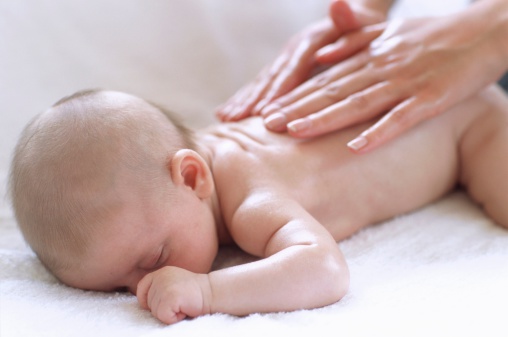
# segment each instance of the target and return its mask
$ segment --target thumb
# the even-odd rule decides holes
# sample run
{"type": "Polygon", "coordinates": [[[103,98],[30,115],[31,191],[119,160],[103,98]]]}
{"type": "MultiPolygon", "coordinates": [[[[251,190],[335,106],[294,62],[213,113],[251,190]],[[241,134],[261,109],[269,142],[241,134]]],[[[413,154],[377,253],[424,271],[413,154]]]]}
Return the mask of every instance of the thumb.
{"type": "Polygon", "coordinates": [[[338,31],[343,34],[362,27],[382,22],[385,20],[385,16],[381,12],[370,9],[363,6],[359,6],[349,5],[346,1],[340,0],[334,0],[330,2],[329,15],[338,31]]]}
{"type": "Polygon", "coordinates": [[[343,34],[349,31],[357,29],[361,26],[349,4],[345,1],[339,0],[333,0],[330,4],[329,11],[329,15],[339,33],[343,34]]]}
{"type": "Polygon", "coordinates": [[[339,40],[320,49],[315,54],[315,59],[318,63],[325,64],[331,64],[339,62],[349,57],[368,45],[375,38],[380,35],[380,27],[374,29],[362,31],[360,28],[373,25],[380,22],[384,21],[383,14],[360,6],[352,8],[346,1],[338,0],[333,0],[330,4],[330,16],[339,34],[343,35],[339,40]]]}
{"type": "Polygon", "coordinates": [[[153,280],[153,276],[152,273],[148,273],[150,274],[145,275],[139,282],[137,287],[136,294],[138,301],[140,305],[143,309],[149,309],[148,300],[148,294],[152,285],[153,280]]]}

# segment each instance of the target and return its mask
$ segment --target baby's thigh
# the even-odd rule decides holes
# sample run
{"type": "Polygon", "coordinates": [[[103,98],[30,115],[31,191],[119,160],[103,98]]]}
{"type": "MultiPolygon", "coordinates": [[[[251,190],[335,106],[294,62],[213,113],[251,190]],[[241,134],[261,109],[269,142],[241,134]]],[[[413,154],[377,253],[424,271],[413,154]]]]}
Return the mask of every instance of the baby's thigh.
{"type": "Polygon", "coordinates": [[[500,225],[508,228],[508,122],[508,97],[496,87],[492,87],[479,94],[476,98],[476,117],[470,123],[462,136],[460,143],[460,161],[461,165],[460,180],[472,198],[481,205],[489,216],[500,225]]]}

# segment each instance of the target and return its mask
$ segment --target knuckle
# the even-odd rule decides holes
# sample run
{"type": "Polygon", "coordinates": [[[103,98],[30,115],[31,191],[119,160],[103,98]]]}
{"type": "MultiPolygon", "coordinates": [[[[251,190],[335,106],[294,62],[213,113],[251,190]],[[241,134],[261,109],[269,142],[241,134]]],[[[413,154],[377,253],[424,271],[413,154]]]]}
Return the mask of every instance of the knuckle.
{"type": "Polygon", "coordinates": [[[338,129],[344,126],[344,117],[339,114],[337,110],[332,110],[328,112],[320,114],[318,118],[313,119],[312,127],[314,135],[321,135],[338,129]]]}
{"type": "Polygon", "coordinates": [[[355,109],[360,110],[366,109],[369,105],[369,100],[366,96],[366,95],[361,93],[357,93],[352,95],[348,97],[348,103],[352,105],[355,109]]]}
{"type": "Polygon", "coordinates": [[[411,125],[411,117],[410,119],[411,112],[404,109],[400,110],[393,111],[391,115],[390,114],[390,119],[389,124],[394,125],[396,125],[398,129],[404,129],[402,130],[408,129],[411,125]]]}
{"type": "Polygon", "coordinates": [[[335,82],[326,86],[324,90],[324,95],[331,100],[335,101],[339,100],[341,96],[342,86],[339,84],[335,82]]]}
{"type": "Polygon", "coordinates": [[[445,110],[445,106],[444,102],[443,97],[438,91],[432,90],[426,90],[419,95],[420,105],[425,108],[424,113],[426,117],[431,118],[437,116],[445,110]]]}
{"type": "Polygon", "coordinates": [[[313,122],[312,129],[312,134],[315,135],[323,135],[327,133],[332,131],[334,128],[330,122],[329,118],[323,117],[319,119],[317,119],[313,122]]]}
{"type": "Polygon", "coordinates": [[[433,105],[427,109],[426,116],[424,116],[425,119],[429,118],[433,118],[439,115],[444,112],[445,109],[444,109],[443,105],[438,103],[438,104],[433,105]]]}
{"type": "Polygon", "coordinates": [[[393,102],[399,102],[404,100],[411,96],[412,91],[413,92],[412,88],[411,83],[406,83],[405,81],[397,80],[389,80],[379,84],[378,88],[382,89],[378,93],[378,97],[382,97],[383,100],[387,100],[393,102]]]}
{"type": "Polygon", "coordinates": [[[404,124],[407,119],[407,114],[406,110],[396,110],[398,111],[394,111],[390,117],[393,122],[399,124],[404,124]]]}
{"type": "Polygon", "coordinates": [[[330,77],[324,74],[320,74],[315,77],[314,84],[317,87],[323,87],[327,85],[330,81],[330,77]]]}
{"type": "Polygon", "coordinates": [[[169,324],[175,323],[175,313],[171,310],[162,310],[162,312],[158,313],[156,317],[161,321],[164,323],[169,324]]]}
{"type": "Polygon", "coordinates": [[[426,89],[428,85],[428,77],[424,75],[419,75],[421,76],[414,76],[410,81],[408,77],[408,82],[410,82],[412,89],[415,92],[420,92],[426,89]]]}

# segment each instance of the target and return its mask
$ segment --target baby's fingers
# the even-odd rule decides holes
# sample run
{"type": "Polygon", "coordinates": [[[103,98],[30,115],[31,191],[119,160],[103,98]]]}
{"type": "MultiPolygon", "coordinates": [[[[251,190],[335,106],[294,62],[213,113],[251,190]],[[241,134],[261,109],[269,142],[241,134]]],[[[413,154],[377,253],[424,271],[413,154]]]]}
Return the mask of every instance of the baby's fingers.
{"type": "Polygon", "coordinates": [[[262,96],[270,79],[265,75],[266,71],[263,71],[256,80],[244,86],[238,91],[225,103],[214,110],[216,115],[221,121],[236,121],[248,117],[251,113],[252,109],[262,96]]]}
{"type": "Polygon", "coordinates": [[[169,325],[174,324],[179,322],[187,317],[184,313],[178,311],[174,311],[172,308],[165,305],[159,305],[156,311],[152,310],[152,314],[162,322],[169,325]]]}
{"type": "Polygon", "coordinates": [[[151,273],[146,275],[139,281],[139,282],[137,286],[136,294],[138,301],[140,305],[143,309],[149,310],[148,297],[149,292],[151,288],[153,281],[153,274],[151,273]]]}
{"type": "Polygon", "coordinates": [[[169,294],[169,295],[154,285],[153,280],[154,280],[153,273],[149,273],[138,283],[137,290],[137,297],[141,307],[151,311],[152,315],[165,324],[174,324],[184,319],[188,316],[180,310],[180,305],[177,305],[178,301],[169,294]]]}

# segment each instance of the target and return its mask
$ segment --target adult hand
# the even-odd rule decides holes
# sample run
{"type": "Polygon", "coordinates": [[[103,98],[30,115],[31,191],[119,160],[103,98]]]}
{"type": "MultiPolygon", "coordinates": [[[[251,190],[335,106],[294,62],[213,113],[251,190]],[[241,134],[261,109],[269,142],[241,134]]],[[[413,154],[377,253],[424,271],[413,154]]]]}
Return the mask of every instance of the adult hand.
{"type": "Polygon", "coordinates": [[[481,1],[461,13],[446,17],[395,21],[385,24],[367,27],[344,36],[331,46],[317,53],[318,59],[328,62],[340,61],[357,51],[362,50],[308,81],[264,108],[262,114],[269,129],[276,131],[286,131],[296,137],[312,137],[372,119],[380,114],[387,113],[379,121],[347,145],[356,152],[367,152],[385,143],[413,126],[446,110],[498,79],[508,67],[506,39],[506,24],[496,12],[508,12],[506,1],[481,1]]]}
{"type": "Polygon", "coordinates": [[[232,121],[241,119],[251,115],[259,114],[262,108],[278,97],[287,93],[306,80],[318,70],[315,54],[321,48],[335,41],[342,35],[365,25],[383,21],[387,14],[358,5],[352,7],[344,1],[333,1],[330,5],[330,17],[310,26],[292,38],[274,62],[261,71],[253,82],[247,84],[231,97],[227,102],[216,109],[216,116],[223,121],[232,121]]]}

